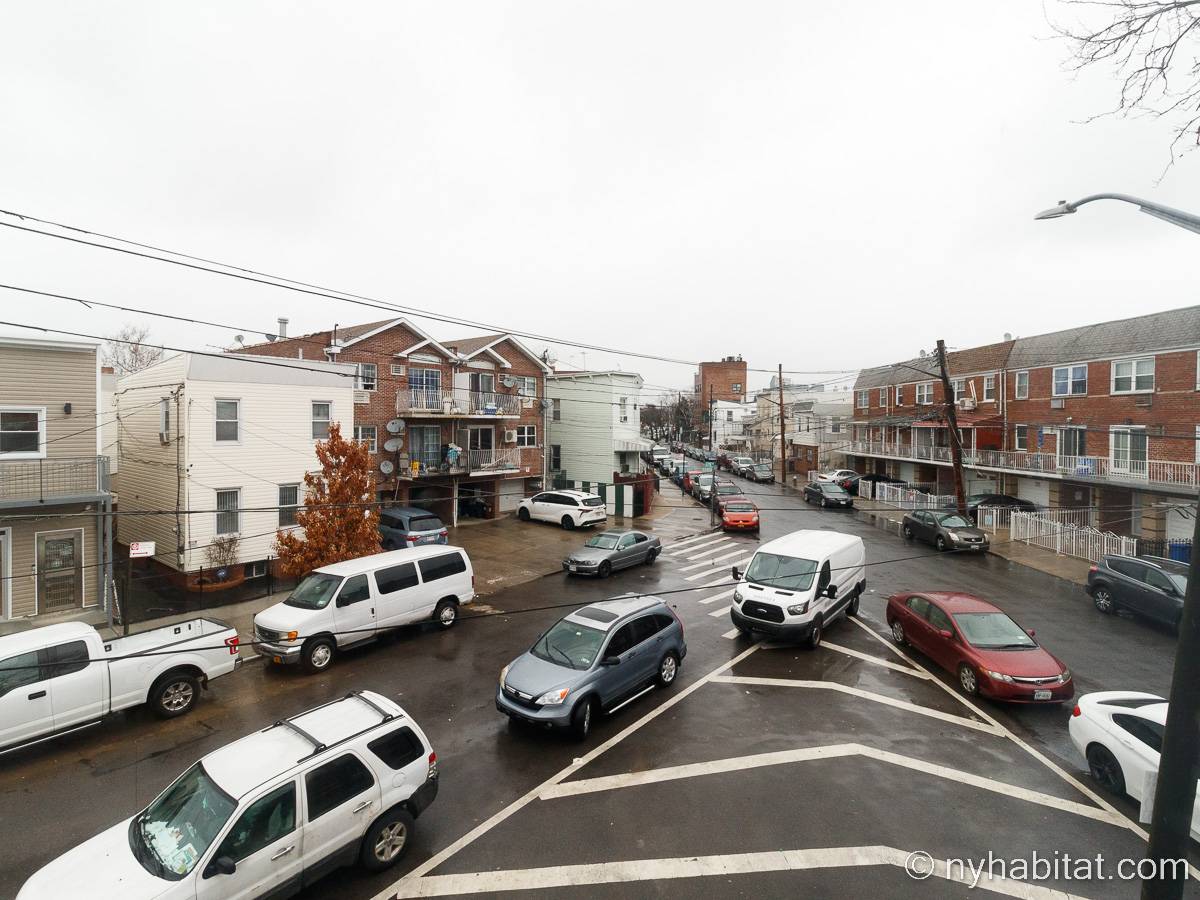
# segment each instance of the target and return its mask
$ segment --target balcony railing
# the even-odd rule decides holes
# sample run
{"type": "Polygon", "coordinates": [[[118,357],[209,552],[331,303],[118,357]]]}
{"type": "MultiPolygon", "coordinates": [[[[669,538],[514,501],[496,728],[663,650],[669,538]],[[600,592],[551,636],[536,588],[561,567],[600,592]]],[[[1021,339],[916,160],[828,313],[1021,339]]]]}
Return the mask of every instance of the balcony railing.
{"type": "MultiPolygon", "coordinates": [[[[1053,453],[1017,451],[981,450],[963,449],[963,461],[966,466],[1059,477],[1109,480],[1142,481],[1153,484],[1195,486],[1200,485],[1200,466],[1191,463],[1123,457],[1077,456],[1059,456],[1053,453]]],[[[849,446],[850,453],[951,464],[952,458],[950,447],[876,441],[852,441],[849,446]]]]}
{"type": "Polygon", "coordinates": [[[397,412],[401,414],[429,416],[495,416],[500,417],[519,416],[527,404],[531,409],[533,399],[513,394],[432,388],[410,388],[397,391],[397,412]]]}
{"type": "Polygon", "coordinates": [[[519,473],[530,475],[541,475],[543,470],[543,449],[534,447],[515,447],[503,449],[480,449],[468,450],[458,453],[453,463],[444,460],[440,451],[429,451],[414,458],[421,464],[415,474],[410,464],[401,466],[400,473],[402,478],[421,478],[448,474],[519,473]]]}
{"type": "Polygon", "coordinates": [[[31,503],[54,502],[74,497],[84,497],[108,491],[108,458],[102,457],[62,458],[5,461],[0,457],[0,503],[27,502],[31,503]]]}

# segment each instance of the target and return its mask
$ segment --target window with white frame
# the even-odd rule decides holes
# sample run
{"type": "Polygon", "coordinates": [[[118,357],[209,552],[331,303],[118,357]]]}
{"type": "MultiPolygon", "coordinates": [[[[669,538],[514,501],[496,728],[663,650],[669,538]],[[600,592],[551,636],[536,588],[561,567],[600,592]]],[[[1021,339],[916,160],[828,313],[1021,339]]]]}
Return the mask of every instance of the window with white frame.
{"type": "Polygon", "coordinates": [[[518,425],[516,428],[516,445],[522,447],[537,447],[537,434],[535,425],[518,425]]]}
{"type": "Polygon", "coordinates": [[[234,399],[215,399],[215,441],[221,443],[237,443],[240,439],[240,400],[234,399]]]}
{"type": "Polygon", "coordinates": [[[329,436],[329,429],[331,417],[331,403],[323,401],[313,401],[311,405],[311,435],[313,440],[327,440],[329,436]]]}
{"type": "Polygon", "coordinates": [[[915,389],[916,397],[916,403],[919,405],[930,405],[933,401],[933,382],[927,382],[925,383],[917,384],[915,389]]]}
{"type": "Polygon", "coordinates": [[[1087,455],[1086,438],[1087,433],[1085,428],[1076,426],[1058,427],[1056,444],[1057,450],[1057,456],[1061,459],[1065,457],[1083,457],[1087,455]]]}
{"type": "Polygon", "coordinates": [[[1028,425],[1014,425],[1014,450],[1024,451],[1028,450],[1028,425]]]}
{"type": "Polygon", "coordinates": [[[1087,395],[1088,368],[1086,364],[1074,365],[1057,367],[1053,368],[1053,396],[1058,397],[1087,395]]]}
{"type": "Polygon", "coordinates": [[[237,535],[240,530],[240,489],[235,487],[230,489],[220,489],[216,491],[216,536],[237,535]]]}
{"type": "Polygon", "coordinates": [[[1112,394],[1133,393],[1144,393],[1153,392],[1155,385],[1155,357],[1136,358],[1112,362],[1112,383],[1111,390],[1112,394]]]}
{"type": "Polygon", "coordinates": [[[904,402],[903,397],[903,385],[895,385],[895,406],[902,406],[904,402]]]}
{"type": "Polygon", "coordinates": [[[995,382],[996,380],[994,375],[986,375],[983,379],[983,401],[987,402],[995,400],[995,382]]]}
{"type": "Polygon", "coordinates": [[[885,387],[879,389],[878,396],[878,402],[881,407],[886,407],[887,403],[888,389],[885,387]]]}
{"type": "Polygon", "coordinates": [[[554,421],[561,421],[561,399],[555,397],[552,401],[551,420],[554,421]]]}
{"type": "Polygon", "coordinates": [[[742,383],[733,383],[731,386],[731,393],[738,394],[742,393],[742,383]]]}
{"type": "Polygon", "coordinates": [[[517,394],[524,397],[536,397],[537,389],[537,381],[535,377],[527,376],[515,376],[517,394]]]}
{"type": "Polygon", "coordinates": [[[834,421],[830,425],[830,429],[831,433],[840,433],[841,423],[834,421]]]}
{"type": "Polygon", "coordinates": [[[1028,399],[1029,395],[1029,375],[1028,371],[1020,371],[1015,373],[1014,382],[1014,395],[1015,399],[1028,399]]]}
{"type": "Polygon", "coordinates": [[[266,560],[260,560],[250,563],[246,563],[243,568],[244,574],[244,578],[248,579],[265,577],[267,573],[267,566],[268,564],[266,560]]]}
{"type": "Polygon", "coordinates": [[[170,407],[171,401],[169,398],[161,398],[159,405],[159,434],[169,436],[171,428],[171,411],[170,407]]]}
{"type": "Polygon", "coordinates": [[[726,410],[726,422],[733,422],[734,418],[734,412],[731,410],[726,410]]]}
{"type": "Polygon", "coordinates": [[[45,458],[46,442],[46,407],[34,407],[2,406],[0,410],[0,458],[15,459],[45,458]]]}
{"type": "Polygon", "coordinates": [[[628,422],[627,397],[621,397],[619,400],[619,421],[623,423],[628,422]]]}
{"type": "Polygon", "coordinates": [[[856,408],[863,409],[869,408],[869,391],[865,390],[856,391],[856,408]]]}
{"type": "Polygon", "coordinates": [[[283,484],[278,486],[278,526],[282,528],[291,527],[297,525],[296,511],[299,506],[299,484],[283,484]]]}
{"type": "Polygon", "coordinates": [[[1111,430],[1111,468],[1116,471],[1137,475],[1145,475],[1147,470],[1148,450],[1147,436],[1144,428],[1121,427],[1111,430]]]}
{"type": "Polygon", "coordinates": [[[561,445],[551,445],[550,450],[550,469],[553,471],[561,471],[562,467],[561,458],[561,445]]]}
{"type": "Polygon", "coordinates": [[[373,453],[377,452],[377,425],[354,425],[354,436],[355,440],[366,445],[368,452],[373,453]]]}
{"type": "Polygon", "coordinates": [[[966,382],[964,379],[956,379],[952,381],[952,385],[954,396],[954,402],[959,402],[967,397],[966,382]]]}
{"type": "Polygon", "coordinates": [[[371,391],[375,391],[377,387],[377,365],[374,363],[356,363],[356,371],[355,386],[357,390],[371,391]]]}

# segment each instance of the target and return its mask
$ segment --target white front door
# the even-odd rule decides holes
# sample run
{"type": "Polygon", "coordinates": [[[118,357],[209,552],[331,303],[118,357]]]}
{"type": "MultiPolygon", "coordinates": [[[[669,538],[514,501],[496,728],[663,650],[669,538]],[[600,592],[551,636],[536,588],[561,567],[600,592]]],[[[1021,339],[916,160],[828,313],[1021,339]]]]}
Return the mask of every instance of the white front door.
{"type": "Polygon", "coordinates": [[[302,877],[303,835],[297,821],[296,782],[292,780],[263,794],[242,810],[217,847],[194,871],[197,900],[236,900],[270,895],[287,896],[299,889],[302,877]],[[226,858],[235,864],[233,874],[219,874],[211,870],[212,862],[219,858],[226,858]]]}
{"type": "Polygon", "coordinates": [[[40,668],[38,651],[35,650],[0,659],[0,747],[31,739],[53,730],[53,715],[48,682],[44,679],[40,668]]]}

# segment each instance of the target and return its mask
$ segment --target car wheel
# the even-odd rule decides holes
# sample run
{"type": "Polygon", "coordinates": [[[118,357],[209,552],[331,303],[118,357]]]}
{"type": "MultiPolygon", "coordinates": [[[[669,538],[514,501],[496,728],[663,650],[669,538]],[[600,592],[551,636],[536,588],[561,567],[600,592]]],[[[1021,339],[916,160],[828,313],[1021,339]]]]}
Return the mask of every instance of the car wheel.
{"type": "Polygon", "coordinates": [[[911,540],[913,539],[913,531],[909,525],[905,524],[902,529],[903,535],[906,539],[911,540]]]}
{"type": "Polygon", "coordinates": [[[936,549],[940,552],[944,552],[946,549],[946,541],[942,535],[938,535],[935,542],[936,549]]]}
{"type": "Polygon", "coordinates": [[[1114,611],[1114,603],[1109,589],[1105,587],[1094,589],[1092,596],[1094,605],[1101,613],[1110,614],[1114,611]]]}
{"type": "Polygon", "coordinates": [[[854,617],[858,616],[860,602],[861,592],[860,590],[856,589],[850,602],[847,607],[847,615],[854,617]]]}
{"type": "Polygon", "coordinates": [[[612,572],[612,566],[608,561],[604,561],[598,566],[597,573],[600,578],[608,578],[612,572]]]}
{"type": "Polygon", "coordinates": [[[891,630],[894,641],[899,645],[904,645],[906,642],[906,638],[903,626],[899,620],[894,620],[891,625],[891,630]]]}
{"type": "Polygon", "coordinates": [[[443,630],[451,628],[457,622],[458,608],[458,604],[453,600],[442,600],[437,606],[434,613],[434,619],[443,630]]]}
{"type": "Polygon", "coordinates": [[[976,696],[979,690],[978,677],[974,669],[970,665],[962,664],[958,670],[958,679],[963,692],[969,696],[976,696]]]}
{"type": "Polygon", "coordinates": [[[198,701],[200,686],[198,681],[194,676],[184,673],[166,675],[156,683],[150,693],[150,706],[155,715],[165,719],[177,717],[190,711],[198,701]]]}
{"type": "Polygon", "coordinates": [[[660,687],[668,687],[674,682],[678,673],[679,663],[677,656],[672,652],[668,652],[662,659],[658,668],[657,683],[660,687]]]}
{"type": "Polygon", "coordinates": [[[561,522],[562,527],[566,530],[574,530],[576,526],[574,519],[569,515],[563,515],[561,522]]]}
{"type": "Polygon", "coordinates": [[[360,854],[360,863],[363,868],[372,872],[380,872],[390,867],[402,857],[407,849],[414,824],[412,816],[401,807],[397,807],[380,816],[367,831],[360,854]]]}
{"type": "Polygon", "coordinates": [[[651,565],[655,562],[658,555],[660,551],[658,549],[654,549],[649,552],[645,561],[646,565],[651,565]]]}
{"type": "Polygon", "coordinates": [[[316,638],[305,642],[302,652],[302,664],[305,670],[310,674],[318,673],[327,669],[334,659],[334,642],[328,638],[316,638]]]}
{"type": "Polygon", "coordinates": [[[806,650],[815,650],[819,648],[823,635],[823,621],[818,617],[814,622],[808,638],[805,643],[806,650]]]}
{"type": "Polygon", "coordinates": [[[518,508],[518,519],[522,521],[530,521],[530,513],[528,509],[524,507],[518,508]]]}
{"type": "Polygon", "coordinates": [[[589,698],[576,706],[571,719],[571,733],[574,738],[581,741],[587,738],[591,730],[596,712],[595,701],[589,698]]]}
{"type": "Polygon", "coordinates": [[[1093,778],[1108,791],[1122,797],[1126,792],[1125,780],[1120,764],[1108,749],[1098,744],[1093,744],[1088,749],[1086,754],[1090,772],[1093,778]]]}

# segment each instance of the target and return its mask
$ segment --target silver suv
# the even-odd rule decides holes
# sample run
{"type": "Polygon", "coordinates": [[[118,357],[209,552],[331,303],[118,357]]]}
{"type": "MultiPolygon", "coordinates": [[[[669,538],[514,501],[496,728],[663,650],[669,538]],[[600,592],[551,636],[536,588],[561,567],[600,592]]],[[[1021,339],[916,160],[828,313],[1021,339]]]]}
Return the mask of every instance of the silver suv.
{"type": "Polygon", "coordinates": [[[514,720],[555,728],[569,729],[578,740],[586,738],[598,714],[614,711],[655,686],[667,687],[674,683],[687,650],[681,621],[661,599],[651,596],[633,595],[592,604],[565,616],[539,637],[530,649],[501,670],[496,696],[497,709],[514,720]]]}

